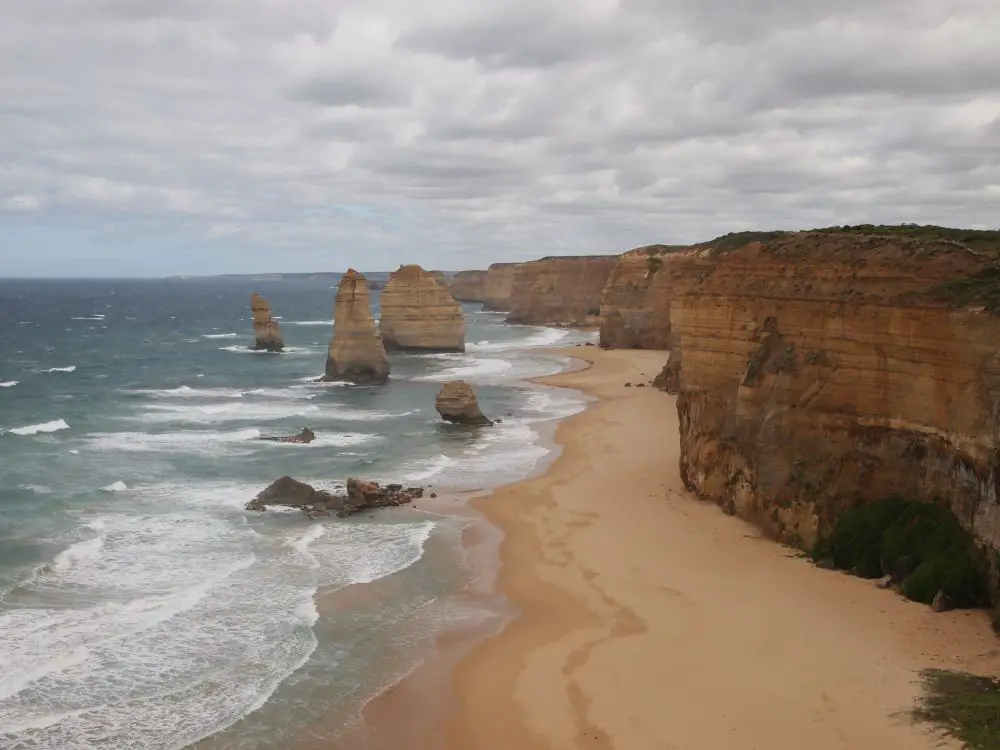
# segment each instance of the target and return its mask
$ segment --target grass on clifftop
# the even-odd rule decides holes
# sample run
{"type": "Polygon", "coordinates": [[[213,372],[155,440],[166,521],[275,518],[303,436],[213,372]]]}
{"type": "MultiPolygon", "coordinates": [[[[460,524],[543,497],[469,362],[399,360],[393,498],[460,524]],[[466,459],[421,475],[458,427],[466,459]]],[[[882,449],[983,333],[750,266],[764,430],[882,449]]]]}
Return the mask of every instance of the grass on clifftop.
{"type": "Polygon", "coordinates": [[[938,286],[932,291],[936,295],[957,306],[982,306],[991,313],[1000,313],[1000,264],[988,267],[971,277],[947,282],[938,286]]]}
{"type": "Polygon", "coordinates": [[[1000,681],[994,679],[958,672],[942,670],[926,670],[922,674],[925,692],[919,704],[911,713],[911,717],[917,722],[930,724],[945,734],[959,740],[970,750],[1000,750],[1000,681]]]}

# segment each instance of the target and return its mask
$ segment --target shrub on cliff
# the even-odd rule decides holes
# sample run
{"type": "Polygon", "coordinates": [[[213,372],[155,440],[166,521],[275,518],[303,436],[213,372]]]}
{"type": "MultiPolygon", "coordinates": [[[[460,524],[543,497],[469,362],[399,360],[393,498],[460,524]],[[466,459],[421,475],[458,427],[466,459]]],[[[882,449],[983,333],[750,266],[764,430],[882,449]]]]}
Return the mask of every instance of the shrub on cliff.
{"type": "Polygon", "coordinates": [[[831,558],[835,567],[853,572],[868,579],[890,574],[895,581],[902,581],[902,592],[907,598],[930,604],[938,591],[944,591],[958,607],[971,607],[987,604],[988,596],[984,563],[973,540],[950,511],[939,505],[892,498],[851,509],[840,516],[829,536],[819,542],[813,552],[814,559],[831,558]]]}

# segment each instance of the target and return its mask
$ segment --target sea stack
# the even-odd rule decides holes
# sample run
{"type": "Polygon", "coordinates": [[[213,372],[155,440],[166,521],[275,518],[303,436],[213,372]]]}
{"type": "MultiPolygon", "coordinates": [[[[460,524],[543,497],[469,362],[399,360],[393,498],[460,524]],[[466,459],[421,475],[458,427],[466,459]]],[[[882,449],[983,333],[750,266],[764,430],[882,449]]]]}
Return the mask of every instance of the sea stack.
{"type": "Polygon", "coordinates": [[[269,303],[257,293],[253,293],[251,297],[251,305],[255,342],[252,349],[260,351],[279,352],[283,350],[283,337],[279,325],[272,317],[269,303]]]}
{"type": "Polygon", "coordinates": [[[458,380],[445,383],[437,395],[435,406],[443,420],[460,424],[479,426],[486,426],[494,423],[481,412],[474,390],[466,381],[458,380]]]}
{"type": "Polygon", "coordinates": [[[387,355],[370,309],[368,284],[364,276],[350,268],[340,281],[335,304],[333,338],[330,347],[323,381],[347,381],[359,384],[377,384],[385,382],[389,376],[389,364],[387,355]]]}
{"type": "Polygon", "coordinates": [[[385,348],[389,350],[460,352],[465,350],[465,323],[461,307],[448,290],[433,274],[416,265],[403,265],[391,274],[380,298],[381,316],[379,328],[385,348]]]}

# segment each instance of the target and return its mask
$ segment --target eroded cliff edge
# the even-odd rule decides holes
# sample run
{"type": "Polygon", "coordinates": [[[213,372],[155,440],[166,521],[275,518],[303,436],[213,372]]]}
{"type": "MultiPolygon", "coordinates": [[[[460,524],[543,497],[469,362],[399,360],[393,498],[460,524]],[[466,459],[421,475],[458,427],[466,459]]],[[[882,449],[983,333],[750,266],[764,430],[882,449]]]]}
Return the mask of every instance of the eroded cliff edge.
{"type": "Polygon", "coordinates": [[[602,291],[618,260],[618,256],[604,256],[566,256],[550,257],[519,264],[514,267],[508,322],[522,324],[585,326],[599,323],[602,291]]]}
{"type": "Polygon", "coordinates": [[[450,281],[449,288],[456,300],[467,302],[481,302],[484,310],[505,311],[510,310],[510,300],[513,288],[515,268],[521,264],[513,263],[494,263],[486,270],[470,270],[457,272],[450,281]]]}
{"type": "Polygon", "coordinates": [[[700,495],[761,526],[770,536],[809,548],[843,510],[855,504],[897,495],[908,499],[945,502],[968,530],[991,550],[1000,550],[1000,506],[998,500],[1000,453],[1000,233],[913,227],[861,227],[763,235],[715,244],[709,268],[696,269],[671,296],[668,312],[675,358],[679,358],[680,464],[685,483],[700,495]]]}

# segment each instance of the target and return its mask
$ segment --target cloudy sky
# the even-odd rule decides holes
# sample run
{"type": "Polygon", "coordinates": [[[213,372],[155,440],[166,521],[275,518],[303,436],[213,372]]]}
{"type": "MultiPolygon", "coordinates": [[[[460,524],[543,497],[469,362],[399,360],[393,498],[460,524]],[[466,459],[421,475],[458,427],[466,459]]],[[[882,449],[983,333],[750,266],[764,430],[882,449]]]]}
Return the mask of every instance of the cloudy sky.
{"type": "Polygon", "coordinates": [[[128,275],[395,268],[403,260],[451,270],[554,254],[619,252],[646,243],[699,241],[732,230],[811,227],[842,223],[911,221],[959,226],[1000,226],[1000,2],[994,0],[298,0],[9,0],[0,3],[0,275],[128,275]]]}

